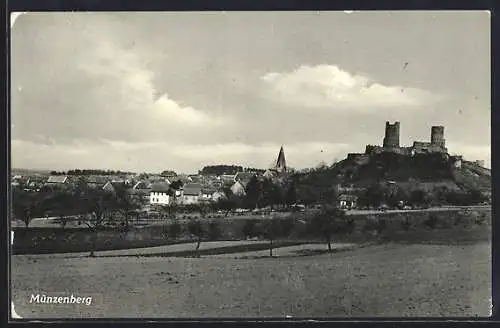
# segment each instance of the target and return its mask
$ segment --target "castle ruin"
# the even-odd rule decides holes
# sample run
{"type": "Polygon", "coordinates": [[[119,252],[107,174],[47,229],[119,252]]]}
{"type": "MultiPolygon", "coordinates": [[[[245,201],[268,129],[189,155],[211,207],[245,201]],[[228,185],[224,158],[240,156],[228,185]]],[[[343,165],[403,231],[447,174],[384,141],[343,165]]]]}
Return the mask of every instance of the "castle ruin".
{"type": "Polygon", "coordinates": [[[385,134],[382,146],[372,145],[367,145],[364,153],[352,153],[348,154],[348,158],[359,164],[363,164],[369,162],[370,155],[384,153],[396,153],[402,155],[413,156],[417,154],[439,153],[447,155],[448,151],[445,144],[444,133],[444,126],[432,126],[431,131],[430,142],[422,141],[414,141],[412,146],[400,147],[400,122],[395,122],[392,124],[387,120],[385,128],[385,134]]]}

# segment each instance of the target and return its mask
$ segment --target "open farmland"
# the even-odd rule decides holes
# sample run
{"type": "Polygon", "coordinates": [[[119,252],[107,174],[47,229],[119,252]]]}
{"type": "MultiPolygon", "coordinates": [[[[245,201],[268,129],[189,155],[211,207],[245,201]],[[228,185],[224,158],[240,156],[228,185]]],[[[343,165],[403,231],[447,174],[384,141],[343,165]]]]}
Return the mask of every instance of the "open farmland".
{"type": "Polygon", "coordinates": [[[314,317],[414,316],[488,316],[490,311],[491,279],[490,242],[479,242],[469,245],[406,245],[390,244],[367,247],[339,253],[289,258],[265,258],[257,259],[204,257],[200,258],[128,257],[66,258],[29,255],[12,256],[12,290],[17,312],[24,318],[71,318],[92,317],[96,318],[177,317],[314,317]],[[94,296],[93,305],[29,304],[30,295],[44,292],[48,294],[62,292],[94,296]]]}

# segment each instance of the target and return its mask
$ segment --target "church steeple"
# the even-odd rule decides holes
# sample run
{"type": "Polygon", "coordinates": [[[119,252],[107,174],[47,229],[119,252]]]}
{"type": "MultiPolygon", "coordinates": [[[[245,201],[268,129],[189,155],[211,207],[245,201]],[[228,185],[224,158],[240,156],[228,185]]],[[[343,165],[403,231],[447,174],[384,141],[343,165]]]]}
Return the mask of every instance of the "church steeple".
{"type": "Polygon", "coordinates": [[[283,146],[281,146],[277,160],[275,170],[280,173],[285,172],[286,172],[286,162],[284,153],[283,146]]]}

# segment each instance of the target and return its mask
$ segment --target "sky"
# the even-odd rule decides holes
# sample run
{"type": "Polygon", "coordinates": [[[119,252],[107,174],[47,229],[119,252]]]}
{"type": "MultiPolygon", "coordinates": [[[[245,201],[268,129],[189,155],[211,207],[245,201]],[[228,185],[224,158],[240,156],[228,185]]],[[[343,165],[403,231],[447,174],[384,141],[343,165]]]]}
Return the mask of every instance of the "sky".
{"type": "Polygon", "coordinates": [[[445,125],[445,139],[450,154],[461,154],[468,160],[483,160],[491,166],[490,79],[490,18],[488,12],[378,12],[218,12],[26,13],[16,16],[11,31],[11,152],[12,168],[64,170],[79,168],[124,170],[138,172],[159,172],[169,169],[185,173],[196,172],[205,165],[232,164],[261,168],[271,168],[283,144],[288,166],[298,169],[333,163],[352,152],[363,152],[367,144],[381,145],[386,121],[399,121],[401,125],[401,145],[410,145],[414,140],[429,141],[431,125],[445,125]]]}

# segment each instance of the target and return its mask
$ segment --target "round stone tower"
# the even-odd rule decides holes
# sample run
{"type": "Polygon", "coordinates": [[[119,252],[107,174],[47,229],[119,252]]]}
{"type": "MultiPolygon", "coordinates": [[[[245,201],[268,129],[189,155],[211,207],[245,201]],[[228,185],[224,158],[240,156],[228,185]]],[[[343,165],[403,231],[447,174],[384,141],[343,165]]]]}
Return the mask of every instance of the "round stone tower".
{"type": "Polygon", "coordinates": [[[383,140],[383,147],[392,148],[399,148],[399,142],[400,126],[400,122],[396,122],[392,124],[391,125],[389,121],[386,122],[385,132],[385,136],[383,140]]]}
{"type": "Polygon", "coordinates": [[[444,131],[444,127],[442,126],[432,126],[431,129],[431,144],[435,146],[438,146],[444,148],[445,146],[444,131]]]}

